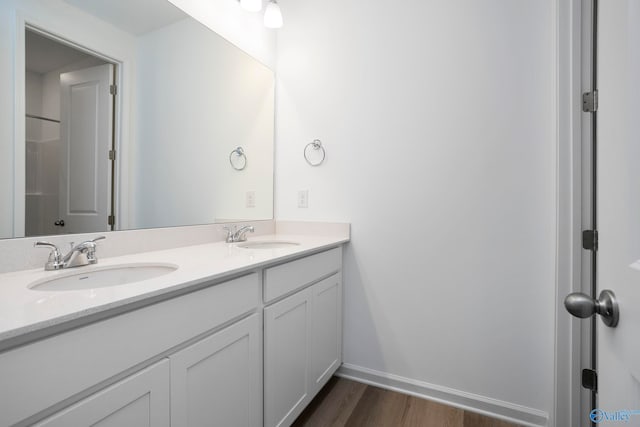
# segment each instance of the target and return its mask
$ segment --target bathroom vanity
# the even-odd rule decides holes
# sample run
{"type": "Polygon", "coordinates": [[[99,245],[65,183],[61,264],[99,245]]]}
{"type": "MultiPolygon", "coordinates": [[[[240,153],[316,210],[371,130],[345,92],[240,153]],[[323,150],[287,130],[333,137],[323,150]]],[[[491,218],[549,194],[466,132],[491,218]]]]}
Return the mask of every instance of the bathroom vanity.
{"type": "Polygon", "coordinates": [[[178,266],[169,273],[139,282],[81,290],[40,290],[28,288],[50,277],[69,275],[69,271],[51,272],[28,270],[0,275],[2,306],[0,326],[0,426],[19,425],[60,426],[82,425],[129,426],[209,425],[224,426],[289,426],[340,365],[342,350],[342,246],[348,237],[292,236],[275,235],[250,239],[259,243],[245,247],[222,242],[102,259],[99,268],[158,263],[178,266]],[[285,241],[299,244],[279,246],[285,241]]]}
{"type": "Polygon", "coordinates": [[[268,67],[194,19],[169,1],[127,2],[125,10],[119,1],[13,0],[0,3],[0,33],[7,42],[0,67],[9,76],[0,87],[0,95],[16,101],[14,110],[0,117],[1,149],[16,156],[0,156],[0,239],[0,290],[0,427],[16,425],[65,426],[101,425],[106,426],[289,426],[340,365],[342,347],[342,245],[349,240],[349,225],[332,226],[307,224],[285,230],[273,218],[275,75],[268,67]],[[220,242],[222,224],[241,220],[254,221],[226,238],[242,239],[241,230],[257,229],[248,242],[220,242]],[[38,236],[46,236],[45,249],[62,248],[47,261],[43,249],[32,247],[38,236]],[[81,81],[100,81],[90,90],[72,91],[69,82],[82,87],[81,81]],[[94,262],[95,237],[108,236],[97,248],[98,264],[69,268],[94,262]],[[61,256],[73,239],[73,251],[61,256]]]}

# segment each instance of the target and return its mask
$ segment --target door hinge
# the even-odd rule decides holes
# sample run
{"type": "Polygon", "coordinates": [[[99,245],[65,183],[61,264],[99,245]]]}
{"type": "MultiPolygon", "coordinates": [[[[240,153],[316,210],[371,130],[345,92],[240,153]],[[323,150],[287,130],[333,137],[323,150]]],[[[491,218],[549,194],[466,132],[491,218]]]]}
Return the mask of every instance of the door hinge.
{"type": "Polygon", "coordinates": [[[587,250],[598,251],[598,230],[584,230],[582,234],[582,243],[583,249],[587,250]]]}
{"type": "Polygon", "coordinates": [[[589,92],[583,93],[583,109],[582,107],[583,112],[596,112],[598,109],[598,91],[589,92]]]}
{"type": "Polygon", "coordinates": [[[114,150],[109,150],[108,156],[109,160],[116,160],[116,151],[114,150]]]}
{"type": "Polygon", "coordinates": [[[109,215],[108,218],[108,225],[113,226],[115,225],[115,216],[113,215],[109,215]]]}
{"type": "Polygon", "coordinates": [[[582,387],[593,391],[597,392],[598,384],[597,372],[592,369],[582,369],[582,387]]]}
{"type": "Polygon", "coordinates": [[[110,85],[110,94],[113,95],[117,95],[117,91],[118,91],[117,85],[113,84],[114,85],[110,85]]]}

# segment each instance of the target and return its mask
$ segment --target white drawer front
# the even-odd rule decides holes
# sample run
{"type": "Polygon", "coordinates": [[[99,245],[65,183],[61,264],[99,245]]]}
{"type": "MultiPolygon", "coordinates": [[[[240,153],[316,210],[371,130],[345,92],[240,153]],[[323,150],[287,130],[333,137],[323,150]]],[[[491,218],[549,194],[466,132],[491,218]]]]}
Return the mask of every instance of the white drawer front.
{"type": "Polygon", "coordinates": [[[274,267],[266,269],[264,275],[264,302],[267,303],[294,291],[322,278],[339,271],[342,265],[342,247],[338,247],[325,252],[313,255],[307,257],[274,267]]]}

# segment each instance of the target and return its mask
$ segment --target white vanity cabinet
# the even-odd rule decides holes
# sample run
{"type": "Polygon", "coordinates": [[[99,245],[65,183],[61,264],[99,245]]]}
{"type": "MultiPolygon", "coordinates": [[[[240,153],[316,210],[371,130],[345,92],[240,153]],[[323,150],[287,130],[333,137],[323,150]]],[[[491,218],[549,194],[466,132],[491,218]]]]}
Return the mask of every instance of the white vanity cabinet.
{"type": "MultiPolygon", "coordinates": [[[[261,387],[260,306],[260,275],[253,273],[242,277],[203,288],[0,353],[0,426],[29,425],[44,418],[45,425],[90,426],[90,413],[113,413],[115,425],[126,425],[127,420],[133,420],[133,425],[166,426],[170,421],[169,410],[177,410],[177,416],[190,416],[190,423],[174,423],[181,426],[203,425],[191,422],[202,418],[196,411],[209,411],[214,404],[228,405],[221,416],[228,416],[244,402],[248,405],[262,400],[261,387]],[[234,373],[243,372],[243,386],[224,381],[234,373]],[[158,416],[155,403],[162,393],[167,395],[162,406],[163,414],[158,416]],[[150,423],[137,423],[146,406],[149,410],[150,423]],[[206,402],[206,393],[213,393],[210,399],[221,398],[218,402],[206,402]],[[163,419],[155,423],[156,416],[163,419]],[[66,422],[67,418],[78,422],[66,422]]],[[[256,422],[255,406],[245,406],[243,418],[248,419],[247,426],[261,426],[261,418],[256,422]]]]}
{"type": "Polygon", "coordinates": [[[36,424],[37,427],[54,427],[87,426],[98,425],[102,427],[133,427],[146,426],[169,427],[169,361],[165,359],[161,361],[71,406],[36,424]]]}
{"type": "Polygon", "coordinates": [[[261,391],[262,357],[260,337],[261,333],[261,315],[255,314],[180,351],[169,357],[171,364],[171,426],[220,426],[253,427],[262,425],[262,395],[261,391]]]}
{"type": "Polygon", "coordinates": [[[98,424],[102,427],[137,427],[145,425],[155,427],[184,426],[217,426],[256,427],[262,425],[262,412],[261,373],[262,358],[260,342],[261,316],[253,314],[173,354],[159,362],[112,385],[49,417],[36,425],[42,427],[88,426],[98,424]]]}
{"type": "Polygon", "coordinates": [[[47,333],[45,337],[0,352],[0,427],[37,425],[43,427],[100,425],[105,426],[198,427],[202,426],[269,427],[290,425],[341,365],[342,340],[342,247],[334,248],[299,258],[290,258],[274,266],[267,264],[214,283],[201,283],[126,303],[96,317],[87,312],[47,333]]]}
{"type": "Polygon", "coordinates": [[[267,305],[264,309],[264,377],[265,427],[289,426],[339,367],[342,353],[342,294],[341,269],[341,247],[265,270],[264,288],[265,301],[267,305]]]}

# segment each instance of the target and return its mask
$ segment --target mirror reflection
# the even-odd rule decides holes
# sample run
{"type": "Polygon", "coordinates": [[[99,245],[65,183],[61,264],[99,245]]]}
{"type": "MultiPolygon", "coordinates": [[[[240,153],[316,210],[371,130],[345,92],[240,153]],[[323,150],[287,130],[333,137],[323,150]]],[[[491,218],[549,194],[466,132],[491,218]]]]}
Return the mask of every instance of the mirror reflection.
{"type": "MultiPolygon", "coordinates": [[[[132,2],[101,0],[83,1],[59,1],[64,13],[36,23],[26,22],[24,30],[24,141],[15,141],[15,147],[25,153],[23,164],[16,160],[14,182],[16,193],[22,188],[24,199],[15,196],[13,230],[2,230],[1,238],[201,224],[216,222],[267,219],[273,218],[273,162],[274,78],[271,70],[164,0],[139,0],[132,2]],[[73,31],[64,31],[71,23],[62,21],[74,18],[73,31]],[[85,16],[89,19],[80,25],[76,18],[85,16]]],[[[13,183],[0,183],[5,188],[13,183]]]]}

